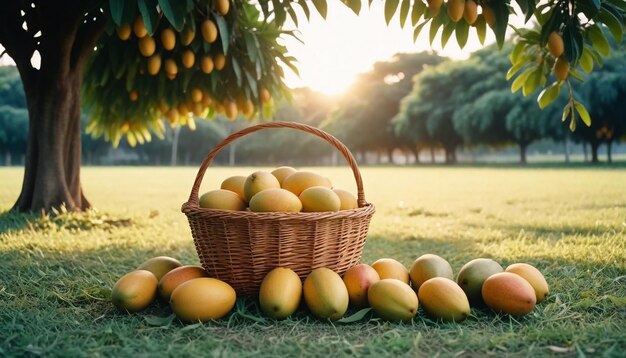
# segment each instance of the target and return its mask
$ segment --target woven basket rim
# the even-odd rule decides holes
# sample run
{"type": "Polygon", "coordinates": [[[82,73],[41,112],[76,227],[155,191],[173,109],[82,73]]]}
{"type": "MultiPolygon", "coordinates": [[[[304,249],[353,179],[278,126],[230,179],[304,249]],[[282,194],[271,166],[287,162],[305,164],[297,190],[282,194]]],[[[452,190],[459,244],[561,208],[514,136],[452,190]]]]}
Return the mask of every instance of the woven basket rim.
{"type": "Polygon", "coordinates": [[[337,219],[354,217],[358,217],[369,214],[375,213],[375,206],[368,202],[364,207],[333,212],[254,212],[245,210],[239,211],[217,209],[203,208],[192,202],[185,202],[182,206],[181,210],[185,215],[190,216],[200,215],[205,218],[220,218],[256,220],[260,221],[269,220],[273,221],[278,220],[298,220],[311,221],[327,219],[337,219]]]}

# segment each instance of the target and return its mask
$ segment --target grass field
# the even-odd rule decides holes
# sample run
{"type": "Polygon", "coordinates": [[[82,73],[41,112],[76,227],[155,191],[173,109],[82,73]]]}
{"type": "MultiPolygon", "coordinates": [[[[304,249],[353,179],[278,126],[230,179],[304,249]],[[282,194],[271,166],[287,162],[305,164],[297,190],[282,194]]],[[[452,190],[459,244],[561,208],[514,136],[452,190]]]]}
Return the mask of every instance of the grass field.
{"type": "MultiPolygon", "coordinates": [[[[362,168],[367,200],[377,205],[363,259],[366,263],[382,257],[393,257],[407,265],[424,253],[436,253],[448,259],[456,272],[465,262],[478,257],[492,257],[504,266],[516,262],[529,262],[542,270],[551,287],[551,295],[528,316],[516,319],[477,309],[465,322],[442,324],[428,319],[421,310],[411,323],[387,323],[371,315],[356,323],[342,324],[317,320],[303,310],[291,319],[279,322],[262,318],[253,301],[239,301],[234,312],[220,321],[186,326],[171,318],[168,307],[155,306],[140,314],[125,314],[114,309],[109,299],[110,289],[120,276],[151,256],[169,255],[189,264],[198,263],[187,222],[179,207],[187,199],[196,168],[86,168],[82,175],[86,194],[101,213],[93,216],[65,215],[55,221],[4,213],[0,215],[0,356],[42,355],[47,356],[338,356],[358,355],[375,356],[530,356],[561,355],[625,357],[626,353],[626,169],[556,168],[429,168],[362,168]]],[[[22,170],[0,169],[0,212],[8,211],[19,191],[22,170]]],[[[251,172],[251,168],[209,168],[203,188],[215,188],[227,176],[251,172]]],[[[335,186],[355,190],[351,173],[346,168],[315,168],[334,180],[335,186]]]]}

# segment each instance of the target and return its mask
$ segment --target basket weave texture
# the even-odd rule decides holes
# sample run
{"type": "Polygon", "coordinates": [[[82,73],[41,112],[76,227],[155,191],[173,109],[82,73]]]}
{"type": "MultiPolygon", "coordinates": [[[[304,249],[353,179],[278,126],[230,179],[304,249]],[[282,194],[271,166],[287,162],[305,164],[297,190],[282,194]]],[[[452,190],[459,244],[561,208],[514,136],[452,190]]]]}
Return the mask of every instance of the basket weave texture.
{"type": "Polygon", "coordinates": [[[371,218],[375,211],[374,206],[365,201],[362,179],[356,161],[345,145],[331,135],[315,127],[293,122],[271,122],[249,127],[227,137],[208,154],[198,172],[188,202],[183,204],[182,211],[188,218],[196,249],[202,265],[209,275],[229,283],[242,297],[256,294],[263,279],[268,272],[277,267],[287,267],[293,269],[303,280],[314,268],[327,267],[342,275],[346,270],[360,262],[371,218]],[[327,141],[343,155],[353,172],[357,186],[357,209],[334,212],[299,213],[234,211],[200,208],[198,192],[205,173],[215,156],[232,141],[253,132],[273,128],[289,128],[304,131],[327,141]]]}

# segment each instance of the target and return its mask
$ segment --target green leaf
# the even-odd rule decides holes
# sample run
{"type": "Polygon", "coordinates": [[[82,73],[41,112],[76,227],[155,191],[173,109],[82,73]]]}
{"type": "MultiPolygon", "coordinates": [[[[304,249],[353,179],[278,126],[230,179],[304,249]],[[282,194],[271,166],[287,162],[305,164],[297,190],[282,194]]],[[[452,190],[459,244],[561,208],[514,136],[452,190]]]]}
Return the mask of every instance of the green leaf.
{"type": "MultiPolygon", "coordinates": [[[[439,15],[432,19],[431,24],[429,30],[429,40],[431,47],[433,43],[437,33],[439,29],[442,25],[441,18],[439,15]]],[[[440,10],[440,14],[443,13],[440,10]]]]}
{"type": "Polygon", "coordinates": [[[562,115],[562,122],[565,122],[570,114],[571,110],[571,102],[567,102],[569,103],[564,107],[562,115]]]}
{"type": "Polygon", "coordinates": [[[591,126],[591,119],[589,114],[587,110],[583,104],[579,102],[575,101],[574,103],[574,107],[576,111],[579,115],[582,121],[589,127],[591,126]]]}
{"type": "Polygon", "coordinates": [[[623,26],[619,19],[613,15],[614,14],[607,10],[603,8],[600,12],[599,16],[599,20],[603,22],[606,25],[613,36],[618,43],[622,42],[623,34],[623,26]]]}
{"type": "Polygon", "coordinates": [[[416,42],[419,35],[422,29],[428,22],[428,20],[426,20],[424,21],[415,27],[413,35],[413,41],[416,42]]]}
{"type": "Polygon", "coordinates": [[[441,47],[444,49],[450,37],[454,31],[456,23],[449,21],[443,28],[442,34],[441,37],[441,47]]]}
{"type": "Polygon", "coordinates": [[[476,29],[478,38],[481,45],[484,45],[486,37],[486,22],[484,17],[482,14],[478,16],[474,25],[476,29]]]}
{"type": "Polygon", "coordinates": [[[555,6],[550,12],[548,20],[542,25],[541,30],[541,43],[540,41],[541,46],[545,46],[547,44],[549,36],[554,30],[558,32],[559,28],[563,22],[563,16],[560,10],[555,6]]]}
{"type": "Polygon", "coordinates": [[[586,32],[594,48],[598,50],[598,52],[604,56],[608,56],[610,52],[610,49],[608,41],[602,30],[601,30],[597,24],[588,27],[586,32]]]}
{"type": "Polygon", "coordinates": [[[522,92],[524,96],[527,96],[536,90],[539,85],[541,81],[542,72],[540,67],[536,65],[536,69],[529,75],[524,83],[522,88],[522,92]]]}
{"type": "Polygon", "coordinates": [[[313,3],[318,12],[322,17],[322,18],[326,19],[327,13],[327,1],[325,0],[312,0],[313,3]]]}
{"type": "Polygon", "coordinates": [[[589,19],[593,19],[597,14],[600,9],[601,5],[600,0],[578,0],[576,3],[576,9],[581,12],[589,19]]]}
{"type": "Polygon", "coordinates": [[[369,307],[360,310],[350,316],[344,317],[336,321],[338,323],[352,323],[357,322],[363,319],[372,309],[373,308],[369,307]]]}
{"type": "Polygon", "coordinates": [[[495,25],[494,32],[496,37],[496,41],[500,50],[503,47],[506,33],[509,21],[509,11],[508,2],[504,1],[491,1],[489,4],[493,10],[495,17],[495,25]]]}
{"type": "Polygon", "coordinates": [[[225,56],[228,52],[230,40],[229,31],[228,25],[225,19],[220,15],[216,15],[215,18],[220,35],[220,37],[224,54],[225,56]]]}
{"type": "Polygon", "coordinates": [[[463,19],[462,19],[456,23],[456,29],[455,33],[457,41],[458,44],[461,49],[463,49],[467,42],[468,38],[469,28],[469,24],[463,19]]]}
{"type": "Polygon", "coordinates": [[[389,25],[391,19],[394,15],[397,10],[399,4],[399,0],[387,0],[385,1],[384,14],[387,25],[389,25]]]}
{"type": "Polygon", "coordinates": [[[427,8],[424,2],[420,1],[415,1],[411,12],[411,17],[412,25],[415,26],[418,22],[419,20],[425,12],[427,8]]]}
{"type": "Polygon", "coordinates": [[[583,50],[579,63],[583,71],[587,73],[591,73],[593,69],[593,57],[587,47],[586,46],[583,50]]]}
{"type": "Polygon", "coordinates": [[[116,25],[121,25],[125,23],[131,23],[135,17],[136,11],[135,1],[119,0],[109,0],[109,6],[111,14],[111,17],[116,25]]]}
{"type": "Polygon", "coordinates": [[[510,61],[513,65],[517,64],[523,61],[520,61],[520,55],[522,54],[525,47],[525,43],[520,41],[518,41],[513,48],[510,55],[510,61]]]}
{"type": "Polygon", "coordinates": [[[272,0],[273,8],[274,9],[275,21],[278,25],[283,25],[286,19],[286,12],[284,6],[286,5],[281,4],[280,0],[272,0]]]}
{"type": "Polygon", "coordinates": [[[512,66],[508,71],[506,75],[506,79],[507,81],[511,79],[526,63],[522,62],[512,66]]]}
{"type": "Polygon", "coordinates": [[[526,81],[530,75],[535,69],[533,68],[529,68],[520,74],[513,82],[511,86],[511,92],[514,93],[521,89],[526,81]]]}
{"type": "MultiPolygon", "coordinates": [[[[308,0],[299,0],[298,3],[301,7],[304,13],[307,20],[310,20],[310,11],[308,6],[306,2],[308,0]]],[[[264,3],[263,1],[260,3],[264,3]]],[[[360,0],[359,1],[360,3],[360,0]]]]}
{"type": "Polygon", "coordinates": [[[540,108],[543,109],[553,102],[557,99],[561,89],[561,87],[558,82],[554,82],[553,84],[548,87],[543,89],[543,90],[539,95],[537,99],[540,108]]]}
{"type": "Polygon", "coordinates": [[[583,47],[583,37],[580,29],[574,22],[570,22],[564,27],[563,31],[564,55],[570,64],[575,65],[580,57],[583,47]]]}
{"type": "Polygon", "coordinates": [[[186,8],[185,3],[178,0],[158,0],[159,6],[164,15],[167,19],[178,32],[182,31],[185,21],[186,8]]]}
{"type": "Polygon", "coordinates": [[[403,29],[408,16],[408,13],[410,8],[411,0],[403,0],[400,10],[400,25],[403,29]]]}
{"type": "Polygon", "coordinates": [[[341,0],[357,15],[359,15],[361,8],[362,3],[361,0],[341,0]]]}
{"type": "Polygon", "coordinates": [[[158,1],[156,0],[138,0],[137,3],[146,28],[150,36],[154,34],[158,26],[159,14],[157,9],[158,1]]]}

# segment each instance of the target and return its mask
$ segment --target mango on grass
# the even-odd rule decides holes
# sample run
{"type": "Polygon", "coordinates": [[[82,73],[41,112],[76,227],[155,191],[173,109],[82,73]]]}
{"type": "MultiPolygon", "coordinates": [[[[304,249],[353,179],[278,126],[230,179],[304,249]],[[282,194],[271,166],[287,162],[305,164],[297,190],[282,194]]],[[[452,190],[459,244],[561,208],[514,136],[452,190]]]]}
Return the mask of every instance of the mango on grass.
{"type": "Polygon", "coordinates": [[[137,267],[137,270],[146,270],[152,272],[156,277],[159,281],[165,274],[174,269],[183,265],[179,261],[171,257],[165,256],[158,256],[147,260],[137,267]]]}
{"type": "Polygon", "coordinates": [[[470,261],[463,266],[459,272],[457,278],[457,282],[466,294],[471,305],[480,305],[483,301],[481,293],[482,286],[486,279],[492,275],[504,271],[500,264],[491,259],[485,258],[479,258],[470,261]]]}
{"type": "Polygon", "coordinates": [[[410,271],[410,278],[414,288],[418,290],[423,283],[432,278],[437,277],[443,277],[453,280],[453,271],[448,261],[438,255],[430,254],[424,254],[415,260],[411,266],[410,271]]]}
{"type": "Polygon", "coordinates": [[[172,293],[170,300],[170,305],[175,315],[180,319],[184,321],[189,322],[216,320],[221,318],[230,312],[234,306],[236,299],[236,292],[231,286],[220,280],[213,278],[196,278],[180,284],[172,293]]]}
{"type": "Polygon", "coordinates": [[[452,321],[459,322],[468,317],[470,313],[470,306],[467,297],[462,289],[452,279],[443,277],[434,277],[424,282],[419,288],[418,295],[419,301],[427,314],[433,318],[448,322],[452,321]]]}
{"type": "Polygon", "coordinates": [[[156,296],[158,280],[152,272],[145,270],[136,270],[122,276],[116,283],[113,288],[111,294],[112,302],[117,308],[131,312],[137,312],[146,308],[149,304],[153,302],[156,296]]]}
{"type": "Polygon", "coordinates": [[[245,202],[242,199],[239,195],[231,191],[222,189],[217,189],[208,192],[202,195],[199,199],[199,203],[200,207],[205,208],[226,210],[239,211],[244,210],[246,206],[245,202]]]}
{"type": "Polygon", "coordinates": [[[399,280],[393,279],[383,279],[371,285],[368,290],[368,302],[377,314],[383,319],[391,321],[407,321],[413,318],[417,312],[419,303],[417,295],[409,285],[399,280]]]}
{"type": "Polygon", "coordinates": [[[535,292],[531,284],[519,275],[509,272],[502,272],[490,276],[484,283],[482,287],[482,296],[487,306],[496,312],[519,316],[524,315],[530,312],[534,309],[536,302],[535,292]]]}
{"type": "Polygon", "coordinates": [[[297,309],[300,303],[302,295],[302,282],[299,276],[293,270],[286,268],[278,267],[269,272],[265,277],[261,284],[259,294],[259,301],[262,311],[267,315],[273,318],[279,319],[283,319],[294,313],[297,309]]]}
{"type": "Polygon", "coordinates": [[[317,317],[325,319],[337,320],[343,316],[348,308],[349,298],[347,288],[339,275],[333,271],[327,268],[317,268],[310,273],[304,281],[303,290],[305,301],[307,306],[317,317]]]}
{"type": "Polygon", "coordinates": [[[386,279],[390,278],[399,280],[408,285],[410,281],[409,276],[409,272],[403,264],[394,259],[390,258],[383,258],[376,261],[371,265],[378,273],[381,279],[386,279]]]}
{"type": "Polygon", "coordinates": [[[536,295],[537,304],[545,300],[549,293],[549,287],[547,281],[539,270],[533,266],[529,264],[523,263],[516,263],[508,266],[505,270],[505,272],[510,272],[516,274],[520,276],[530,283],[534,290],[536,295]]]}
{"type": "Polygon", "coordinates": [[[195,278],[208,277],[208,274],[203,267],[195,265],[188,265],[176,268],[164,275],[158,282],[158,291],[160,299],[164,302],[169,302],[170,297],[172,292],[181,284],[195,278]]]}
{"type": "Polygon", "coordinates": [[[375,269],[366,264],[359,264],[352,267],[345,272],[343,279],[345,285],[348,291],[350,304],[356,307],[364,307],[368,305],[368,297],[367,293],[370,286],[381,279],[380,277],[375,269]]]}

